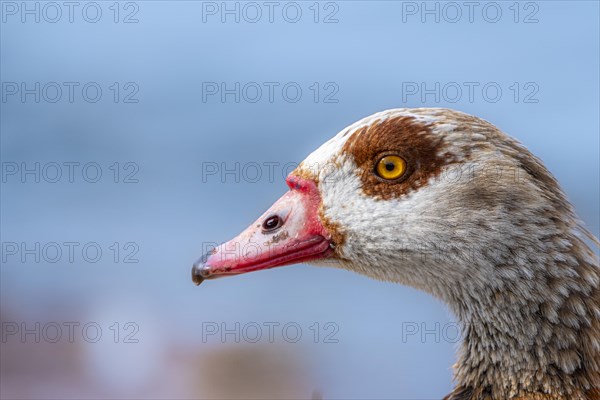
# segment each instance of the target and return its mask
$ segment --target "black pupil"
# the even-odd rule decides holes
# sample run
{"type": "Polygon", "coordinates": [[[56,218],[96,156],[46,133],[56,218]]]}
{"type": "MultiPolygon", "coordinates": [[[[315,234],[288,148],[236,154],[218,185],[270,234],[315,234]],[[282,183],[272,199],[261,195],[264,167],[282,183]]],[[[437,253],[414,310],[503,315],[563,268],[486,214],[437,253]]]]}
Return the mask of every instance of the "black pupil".
{"type": "Polygon", "coordinates": [[[387,162],[385,165],[386,170],[391,172],[392,171],[395,169],[395,164],[391,162],[387,162]]]}
{"type": "Polygon", "coordinates": [[[280,220],[278,216],[275,215],[268,218],[263,222],[263,228],[266,230],[271,230],[277,228],[279,225],[280,220]]]}

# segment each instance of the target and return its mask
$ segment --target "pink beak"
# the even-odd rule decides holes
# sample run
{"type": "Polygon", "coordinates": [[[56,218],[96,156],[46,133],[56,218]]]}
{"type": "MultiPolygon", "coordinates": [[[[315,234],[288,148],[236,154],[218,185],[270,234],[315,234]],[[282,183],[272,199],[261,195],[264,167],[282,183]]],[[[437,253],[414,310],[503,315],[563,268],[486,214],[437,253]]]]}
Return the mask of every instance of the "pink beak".
{"type": "Polygon", "coordinates": [[[332,252],[331,237],[320,221],[318,215],[321,199],[316,184],[312,181],[289,175],[286,181],[291,190],[274,203],[261,217],[235,238],[213,249],[195,263],[192,269],[192,279],[198,286],[203,280],[223,276],[234,275],[329,257],[332,252]]]}

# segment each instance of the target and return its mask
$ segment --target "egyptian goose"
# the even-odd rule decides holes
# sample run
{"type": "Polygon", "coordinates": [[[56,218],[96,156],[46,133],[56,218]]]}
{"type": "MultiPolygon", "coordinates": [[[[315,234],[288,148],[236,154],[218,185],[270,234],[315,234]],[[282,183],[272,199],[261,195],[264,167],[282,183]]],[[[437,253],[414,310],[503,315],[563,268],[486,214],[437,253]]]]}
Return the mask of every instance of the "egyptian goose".
{"type": "Polygon", "coordinates": [[[597,239],[581,224],[554,177],[525,147],[482,119],[449,109],[414,109],[395,109],[377,113],[350,125],[309,155],[286,179],[290,190],[239,236],[209,252],[193,266],[192,276],[195,283],[218,276],[233,275],[296,263],[307,262],[347,269],[378,279],[412,286],[427,292],[447,303],[462,325],[464,338],[455,367],[456,386],[446,400],[514,399],[600,400],[600,271],[598,259],[585,240],[600,245],[597,239]]]}

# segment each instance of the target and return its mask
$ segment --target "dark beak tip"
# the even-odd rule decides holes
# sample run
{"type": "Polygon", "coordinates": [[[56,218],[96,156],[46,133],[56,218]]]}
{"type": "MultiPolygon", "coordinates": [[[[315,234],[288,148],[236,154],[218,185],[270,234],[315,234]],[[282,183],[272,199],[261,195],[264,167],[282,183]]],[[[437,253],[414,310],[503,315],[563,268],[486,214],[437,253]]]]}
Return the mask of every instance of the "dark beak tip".
{"type": "Polygon", "coordinates": [[[198,286],[205,280],[211,278],[211,273],[210,268],[207,264],[209,257],[216,252],[214,249],[207,252],[193,265],[191,275],[192,273],[192,281],[198,286]]]}
{"type": "Polygon", "coordinates": [[[193,265],[191,273],[192,276],[192,280],[196,286],[200,285],[206,278],[206,273],[205,271],[206,269],[203,263],[197,263],[193,265]]]}
{"type": "Polygon", "coordinates": [[[204,277],[203,279],[202,277],[197,275],[193,272],[192,273],[192,280],[195,285],[198,286],[204,281],[204,277]]]}

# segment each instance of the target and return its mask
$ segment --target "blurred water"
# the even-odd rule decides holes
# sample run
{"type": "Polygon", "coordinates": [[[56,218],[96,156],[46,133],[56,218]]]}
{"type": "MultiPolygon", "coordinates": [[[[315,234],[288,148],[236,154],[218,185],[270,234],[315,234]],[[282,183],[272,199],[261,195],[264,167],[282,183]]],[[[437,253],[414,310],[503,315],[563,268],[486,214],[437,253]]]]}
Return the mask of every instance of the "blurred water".
{"type": "Polygon", "coordinates": [[[2,322],[42,321],[96,323],[102,328],[102,339],[92,344],[77,334],[73,343],[36,343],[31,334],[20,344],[19,333],[2,342],[2,395],[12,397],[193,397],[215,395],[194,371],[207,351],[237,345],[234,339],[202,341],[203,324],[295,323],[302,327],[303,337],[293,348],[308,358],[306,396],[317,390],[326,398],[440,398],[450,390],[455,343],[434,337],[402,341],[405,323],[423,323],[426,328],[453,321],[442,304],[422,293],[402,286],[377,282],[344,271],[293,266],[193,287],[190,278],[190,265],[201,254],[203,242],[221,242],[239,232],[285,191],[284,171],[346,125],[362,117],[385,108],[431,106],[450,107],[484,117],[521,141],[542,159],[559,180],[588,227],[599,236],[599,34],[597,2],[496,2],[502,13],[496,23],[488,3],[478,3],[471,22],[463,5],[458,23],[443,3],[364,1],[278,3],[270,23],[267,6],[258,2],[263,18],[252,24],[253,14],[221,15],[222,6],[251,12],[243,2],[157,1],[78,3],[70,23],[65,5],[58,23],[46,3],[1,2],[1,157],[3,165],[1,204],[3,255],[1,275],[2,322]],[[225,81],[229,89],[255,81],[264,95],[253,104],[253,84],[237,103],[234,95],[209,95],[206,91],[225,81]],[[454,82],[464,90],[456,102],[454,92],[408,95],[407,90],[423,82],[430,88],[454,82]],[[232,168],[240,162],[238,175],[202,175],[208,162],[232,168]],[[7,242],[41,247],[37,255],[7,255],[7,242]],[[80,89],[90,81],[103,90],[98,102],[87,101],[80,89]],[[491,81],[504,92],[497,102],[483,94],[480,89],[491,81]],[[96,183],[86,182],[80,171],[85,163],[92,163],[88,179],[99,165],[102,175],[96,183]],[[84,244],[103,250],[98,262],[89,262],[81,253],[84,244]],[[303,91],[296,103],[280,91],[289,82],[303,91]],[[322,343],[325,323],[334,322],[336,343],[322,343]],[[241,171],[249,161],[259,163],[262,176],[254,182],[250,170],[241,171]],[[40,183],[32,173],[21,179],[22,162],[30,169],[40,162],[40,183]],[[91,20],[97,7],[103,12],[98,23],[87,22],[80,12],[85,6],[91,20]],[[47,261],[53,254],[48,243],[57,243],[64,253],[55,263],[47,261]],[[31,89],[40,81],[40,90],[21,99],[21,82],[31,89]],[[51,184],[54,162],[62,166],[62,178],[51,184]],[[473,100],[468,97],[465,82],[478,83],[473,100]],[[317,321],[322,335],[315,345],[311,327],[317,321]],[[64,242],[77,242],[72,263],[64,242]],[[33,14],[22,13],[24,5],[40,12],[39,24],[33,14]],[[278,85],[270,102],[265,81],[278,85]],[[138,343],[124,343],[124,336],[134,331],[138,343]],[[61,99],[52,103],[56,84],[63,90],[61,99]],[[77,83],[70,103],[66,82],[77,83]],[[440,22],[420,7],[439,10],[440,22]],[[299,22],[290,23],[297,7],[303,12],[299,22]],[[65,162],[76,168],[71,184],[65,162]],[[264,163],[277,163],[271,178],[264,163]],[[138,23],[122,23],[128,16],[138,23]],[[291,15],[279,13],[287,6],[291,15]]]}

